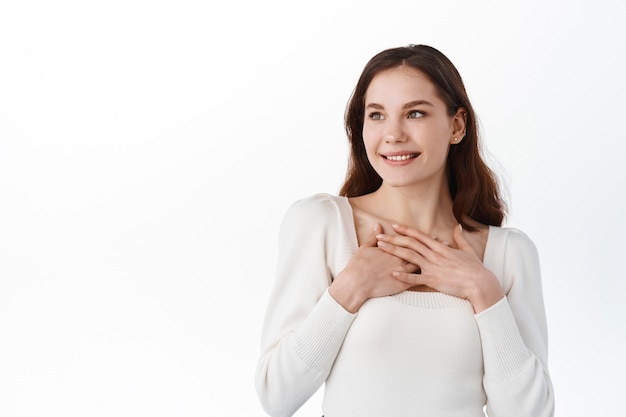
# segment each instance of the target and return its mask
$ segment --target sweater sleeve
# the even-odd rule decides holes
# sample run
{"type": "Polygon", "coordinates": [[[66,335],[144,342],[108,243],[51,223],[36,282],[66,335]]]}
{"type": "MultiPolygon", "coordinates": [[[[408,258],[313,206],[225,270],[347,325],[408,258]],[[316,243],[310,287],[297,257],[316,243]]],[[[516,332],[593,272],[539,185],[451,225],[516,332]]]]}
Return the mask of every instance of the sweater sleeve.
{"type": "Polygon", "coordinates": [[[291,416],[313,395],[326,379],[355,315],[348,312],[331,297],[327,291],[332,279],[328,261],[329,253],[336,245],[339,232],[333,223],[337,215],[331,201],[321,194],[297,202],[288,210],[282,223],[279,236],[279,253],[276,279],[266,312],[262,334],[261,353],[256,372],[256,389],[263,408],[271,416],[291,416]]]}
{"type": "Polygon", "coordinates": [[[496,304],[476,315],[482,344],[485,374],[483,383],[487,397],[487,412],[490,417],[549,417],[554,415],[554,394],[547,368],[547,327],[542,293],[539,261],[536,249],[532,241],[520,231],[510,229],[505,243],[502,271],[502,281],[506,296],[496,304]]]}

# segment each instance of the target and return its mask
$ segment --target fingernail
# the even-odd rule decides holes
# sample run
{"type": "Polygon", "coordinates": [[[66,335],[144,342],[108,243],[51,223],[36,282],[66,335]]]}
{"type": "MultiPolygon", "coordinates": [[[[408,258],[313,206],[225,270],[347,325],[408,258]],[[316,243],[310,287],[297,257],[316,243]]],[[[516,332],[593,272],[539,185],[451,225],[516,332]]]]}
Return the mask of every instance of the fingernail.
{"type": "Polygon", "coordinates": [[[383,234],[377,234],[376,237],[378,239],[384,239],[385,237],[385,235],[383,234]]]}
{"type": "Polygon", "coordinates": [[[400,277],[401,273],[400,275],[400,272],[395,271],[391,274],[395,277],[400,277]]]}
{"type": "Polygon", "coordinates": [[[379,246],[385,246],[387,245],[383,242],[382,241],[378,241],[377,244],[379,246]]]}
{"type": "Polygon", "coordinates": [[[399,226],[399,225],[394,223],[393,225],[392,223],[392,227],[394,228],[398,228],[399,226]]]}

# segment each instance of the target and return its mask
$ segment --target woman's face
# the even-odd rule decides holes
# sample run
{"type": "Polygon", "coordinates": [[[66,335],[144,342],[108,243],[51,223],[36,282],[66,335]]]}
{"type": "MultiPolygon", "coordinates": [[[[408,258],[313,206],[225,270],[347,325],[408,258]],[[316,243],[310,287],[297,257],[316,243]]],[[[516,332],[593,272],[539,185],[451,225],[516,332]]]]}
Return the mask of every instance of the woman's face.
{"type": "Polygon", "coordinates": [[[439,97],[435,86],[425,74],[410,67],[403,66],[382,71],[373,78],[365,94],[365,109],[363,131],[364,143],[370,163],[383,180],[383,184],[396,187],[403,187],[415,185],[431,185],[435,182],[445,179],[445,167],[449,146],[460,142],[464,133],[465,123],[465,111],[461,108],[454,116],[449,116],[444,102],[439,97]]]}

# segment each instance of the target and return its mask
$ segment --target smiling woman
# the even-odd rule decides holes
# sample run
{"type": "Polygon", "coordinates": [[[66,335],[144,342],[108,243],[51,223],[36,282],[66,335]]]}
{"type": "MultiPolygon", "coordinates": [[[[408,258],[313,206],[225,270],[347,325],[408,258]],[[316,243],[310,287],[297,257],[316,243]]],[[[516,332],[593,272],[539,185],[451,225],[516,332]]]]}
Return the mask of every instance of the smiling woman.
{"type": "Polygon", "coordinates": [[[264,409],[272,416],[291,416],[324,382],[326,386],[323,408],[324,416],[413,416],[417,415],[510,416],[545,417],[554,415],[554,395],[547,368],[547,335],[538,258],[533,242],[521,231],[500,227],[505,214],[494,176],[480,157],[476,119],[458,72],[445,56],[430,46],[412,46],[385,50],[371,59],[361,75],[346,112],[346,129],[351,145],[351,157],[346,180],[339,196],[321,194],[296,202],[288,212],[281,227],[278,275],[266,314],[255,384],[264,409]]]}
{"type": "MultiPolygon", "coordinates": [[[[407,186],[414,182],[425,182],[426,177],[435,176],[442,180],[445,178],[445,162],[450,144],[459,143],[454,139],[464,136],[466,112],[463,108],[458,108],[451,119],[448,115],[447,106],[438,96],[437,90],[426,75],[408,66],[401,66],[380,72],[370,83],[365,99],[365,118],[363,128],[363,142],[365,146],[368,160],[374,169],[385,181],[386,185],[402,187],[407,186]]],[[[441,186],[446,186],[445,181],[439,181],[441,186]]]]}

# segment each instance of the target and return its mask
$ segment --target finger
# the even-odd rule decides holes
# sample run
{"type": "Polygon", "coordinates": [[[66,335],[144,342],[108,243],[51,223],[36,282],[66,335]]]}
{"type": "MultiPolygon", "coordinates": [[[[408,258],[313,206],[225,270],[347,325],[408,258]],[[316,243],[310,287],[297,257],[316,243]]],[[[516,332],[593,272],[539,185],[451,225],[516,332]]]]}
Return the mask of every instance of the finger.
{"type": "Polygon", "coordinates": [[[428,279],[426,275],[419,273],[409,273],[401,271],[395,271],[391,274],[394,278],[407,283],[415,285],[427,285],[428,279]]]}
{"type": "Polygon", "coordinates": [[[402,235],[411,237],[420,241],[424,245],[430,249],[440,251],[445,245],[440,242],[436,239],[421,231],[407,226],[397,224],[393,224],[392,226],[394,230],[398,233],[402,235]]]}
{"type": "Polygon", "coordinates": [[[375,247],[377,244],[377,240],[376,236],[384,231],[383,230],[381,224],[377,222],[372,231],[365,241],[360,245],[362,246],[366,246],[375,247]]]}
{"type": "Polygon", "coordinates": [[[432,245],[434,247],[429,247],[421,241],[413,237],[404,235],[383,235],[377,235],[381,249],[386,244],[393,245],[388,248],[387,252],[403,258],[410,262],[414,258],[406,257],[403,252],[399,252],[397,248],[406,248],[422,256],[420,259],[425,259],[432,263],[439,263],[442,258],[446,256],[444,252],[451,249],[446,244],[436,241],[432,245]],[[381,246],[380,242],[384,242],[381,246]]]}
{"type": "Polygon", "coordinates": [[[473,249],[469,243],[465,238],[463,235],[462,229],[462,225],[460,223],[458,226],[454,228],[453,233],[453,238],[458,248],[463,251],[468,252],[474,253],[473,249]]]}
{"type": "MultiPolygon", "coordinates": [[[[427,257],[421,253],[413,248],[409,248],[380,240],[378,242],[378,247],[382,250],[387,253],[395,256],[411,264],[418,265],[425,265],[427,257]]],[[[413,246],[421,246],[419,243],[415,242],[413,246]]],[[[422,251],[424,248],[422,245],[422,251]]]]}
{"type": "Polygon", "coordinates": [[[411,263],[407,263],[403,268],[406,272],[411,273],[419,273],[421,272],[421,268],[417,265],[411,263]]]}
{"type": "Polygon", "coordinates": [[[395,250],[393,246],[398,247],[409,249],[422,255],[426,257],[432,252],[428,247],[418,240],[412,237],[407,236],[403,235],[392,235],[380,234],[376,236],[378,240],[378,246],[382,248],[386,246],[387,244],[392,245],[388,250],[395,250]]]}
{"type": "Polygon", "coordinates": [[[414,264],[410,263],[406,263],[405,265],[399,266],[396,269],[396,271],[404,272],[409,273],[413,273],[417,274],[421,273],[421,268],[418,266],[414,264]]]}

